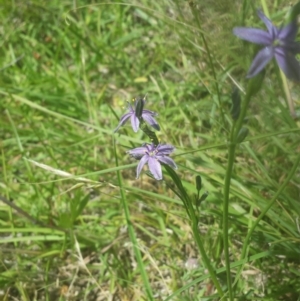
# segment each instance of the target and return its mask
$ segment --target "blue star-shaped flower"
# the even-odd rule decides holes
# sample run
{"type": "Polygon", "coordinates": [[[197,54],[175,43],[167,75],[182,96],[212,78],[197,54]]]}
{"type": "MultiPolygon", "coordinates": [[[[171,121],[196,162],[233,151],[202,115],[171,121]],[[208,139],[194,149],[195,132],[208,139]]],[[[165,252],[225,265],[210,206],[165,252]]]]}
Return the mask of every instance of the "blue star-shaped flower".
{"type": "Polygon", "coordinates": [[[130,111],[122,116],[118,125],[114,132],[118,131],[119,128],[126,123],[128,119],[131,119],[131,125],[135,133],[139,130],[140,120],[139,118],[141,118],[151,126],[155,129],[159,131],[160,129],[159,125],[155,119],[154,117],[158,114],[149,110],[144,110],[143,108],[145,104],[145,98],[142,99],[138,98],[134,100],[134,106],[132,106],[129,102],[128,108],[129,110],[130,111]],[[142,104],[142,109],[140,115],[141,116],[137,116],[137,106],[139,103],[142,104]]]}
{"type": "Polygon", "coordinates": [[[300,44],[295,41],[297,30],[297,25],[296,21],[293,21],[284,27],[278,28],[272,24],[272,22],[260,11],[258,11],[258,16],[265,24],[268,30],[267,32],[256,28],[251,28],[237,27],[233,29],[233,33],[240,38],[253,43],[265,46],[263,49],[258,52],[252,63],[247,75],[248,78],[255,76],[262,70],[274,56],[278,65],[289,79],[297,81],[300,81],[300,63],[296,60],[295,55],[300,52],[300,44]]]}
{"type": "Polygon", "coordinates": [[[176,149],[172,145],[166,144],[158,144],[156,147],[153,143],[151,144],[146,144],[140,147],[127,151],[130,155],[136,159],[140,160],[140,161],[137,167],[137,178],[138,178],[144,165],[148,162],[149,169],[152,174],[156,180],[162,180],[162,174],[161,163],[168,165],[173,168],[177,169],[175,162],[168,156],[176,149]]]}

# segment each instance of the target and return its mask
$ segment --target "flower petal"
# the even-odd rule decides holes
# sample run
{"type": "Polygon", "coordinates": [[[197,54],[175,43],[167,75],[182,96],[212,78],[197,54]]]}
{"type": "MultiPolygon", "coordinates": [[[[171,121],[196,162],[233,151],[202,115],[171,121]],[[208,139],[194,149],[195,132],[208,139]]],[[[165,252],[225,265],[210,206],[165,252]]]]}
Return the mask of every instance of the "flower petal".
{"type": "Polygon", "coordinates": [[[288,52],[287,52],[282,49],[278,48],[275,53],[275,57],[277,62],[279,66],[288,78],[295,81],[300,82],[300,65],[299,63],[293,55],[288,52]]]}
{"type": "Polygon", "coordinates": [[[125,114],[121,117],[121,118],[119,123],[117,127],[114,131],[115,132],[117,132],[120,127],[125,124],[127,120],[131,117],[132,113],[127,113],[125,114]]]}
{"type": "Polygon", "coordinates": [[[143,113],[151,114],[149,115],[153,116],[157,116],[158,114],[158,113],[145,109],[144,108],[143,113]]]}
{"type": "Polygon", "coordinates": [[[161,180],[162,178],[162,172],[161,165],[157,159],[152,157],[149,157],[148,163],[149,169],[152,174],[156,180],[161,180]]]}
{"type": "Polygon", "coordinates": [[[151,159],[147,154],[143,156],[140,161],[137,167],[137,173],[136,177],[138,180],[141,171],[143,167],[147,162],[150,158],[151,159]]]}
{"type": "Polygon", "coordinates": [[[142,147],[138,147],[134,149],[130,150],[125,153],[127,153],[136,159],[139,159],[145,155],[148,150],[147,147],[143,146],[142,147]]]}
{"type": "Polygon", "coordinates": [[[158,131],[160,130],[160,127],[156,120],[152,117],[153,116],[147,113],[143,113],[145,112],[143,110],[142,118],[155,129],[158,131]]]}
{"type": "Polygon", "coordinates": [[[267,28],[269,33],[273,39],[277,37],[278,35],[278,28],[273,25],[270,19],[267,18],[262,11],[258,10],[257,13],[260,19],[263,21],[267,28]]]}
{"type": "Polygon", "coordinates": [[[266,47],[261,50],[258,53],[254,59],[252,63],[248,72],[247,77],[248,78],[252,77],[258,74],[267,64],[273,57],[274,55],[274,48],[272,47],[266,47]]]}
{"type": "Polygon", "coordinates": [[[279,30],[278,38],[281,40],[283,40],[294,41],[296,37],[298,28],[297,27],[297,23],[294,21],[292,21],[292,22],[288,24],[284,27],[279,30]]]}
{"type": "Polygon", "coordinates": [[[240,38],[247,41],[258,44],[263,45],[269,45],[272,43],[272,39],[269,33],[260,29],[253,28],[237,27],[236,27],[233,29],[233,33],[240,38]]]}
{"type": "Polygon", "coordinates": [[[157,146],[158,154],[159,155],[170,155],[175,149],[175,147],[171,145],[167,144],[160,144],[157,146]]]}
{"type": "Polygon", "coordinates": [[[281,45],[276,47],[277,48],[281,48],[286,51],[290,52],[292,54],[297,55],[295,54],[300,53],[300,43],[293,41],[285,41],[281,42],[281,45]]]}
{"type": "Polygon", "coordinates": [[[139,128],[140,121],[139,120],[136,116],[134,112],[131,116],[131,124],[134,131],[135,132],[137,132],[139,128]]]}
{"type": "Polygon", "coordinates": [[[168,165],[174,169],[177,169],[177,166],[173,159],[169,158],[171,157],[165,156],[156,156],[157,158],[160,162],[165,164],[168,165]]]}

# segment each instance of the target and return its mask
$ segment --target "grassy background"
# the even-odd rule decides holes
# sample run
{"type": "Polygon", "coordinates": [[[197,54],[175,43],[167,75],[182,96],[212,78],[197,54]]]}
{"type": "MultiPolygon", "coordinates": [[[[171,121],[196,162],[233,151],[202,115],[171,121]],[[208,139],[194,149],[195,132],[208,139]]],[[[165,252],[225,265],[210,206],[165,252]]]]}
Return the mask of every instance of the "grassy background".
{"type": "MultiPolygon", "coordinates": [[[[120,4],[117,0],[98,3],[94,1],[37,0],[31,1],[7,1],[2,3],[1,15],[0,86],[0,144],[1,154],[0,177],[0,196],[11,201],[34,219],[35,223],[4,203],[0,202],[0,300],[147,300],[143,283],[132,248],[122,207],[117,170],[121,171],[131,218],[155,300],[179,300],[208,300],[214,289],[201,262],[182,204],[167,186],[172,184],[166,174],[163,182],[154,181],[144,173],[139,180],[134,179],[136,163],[124,152],[146,141],[141,131],[134,135],[129,124],[112,134],[129,99],[147,93],[149,109],[159,112],[158,120],[162,129],[158,134],[161,141],[175,145],[177,150],[173,157],[179,167],[178,173],[190,195],[196,193],[194,177],[201,174],[204,190],[210,194],[202,204],[200,228],[208,255],[217,269],[223,266],[219,230],[222,214],[222,194],[227,158],[227,136],[232,122],[230,115],[231,93],[234,87],[244,90],[246,73],[256,48],[239,40],[231,34],[233,26],[261,26],[254,10],[262,4],[252,1],[210,1],[132,1],[120,4]],[[192,286],[188,284],[202,275],[192,286]],[[115,163],[115,150],[119,166],[115,163]],[[206,47],[201,34],[206,38],[206,47]]],[[[231,262],[239,262],[241,249],[248,229],[277,191],[292,166],[299,149],[299,122],[292,119],[288,112],[279,78],[272,64],[267,69],[263,88],[250,105],[247,123],[250,133],[238,149],[230,199],[231,262]]],[[[300,243],[299,170],[253,234],[246,263],[237,283],[235,292],[237,300],[300,300],[300,243]]],[[[274,24],[280,24],[289,7],[289,1],[267,1],[274,24]]],[[[299,99],[299,84],[289,83],[293,99],[299,99]]],[[[220,280],[226,285],[225,274],[219,271],[220,280]]],[[[233,277],[238,269],[232,268],[233,277]]]]}

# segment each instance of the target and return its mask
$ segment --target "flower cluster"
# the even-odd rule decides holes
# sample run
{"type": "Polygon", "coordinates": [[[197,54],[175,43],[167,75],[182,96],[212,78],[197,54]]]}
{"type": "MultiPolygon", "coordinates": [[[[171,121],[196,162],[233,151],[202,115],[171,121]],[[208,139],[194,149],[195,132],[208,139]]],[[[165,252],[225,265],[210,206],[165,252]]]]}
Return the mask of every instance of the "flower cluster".
{"type": "MultiPolygon", "coordinates": [[[[285,26],[278,28],[272,24],[272,23],[262,12],[258,10],[258,15],[267,27],[267,31],[255,28],[237,27],[233,29],[233,33],[240,38],[250,42],[264,46],[258,53],[254,59],[246,76],[250,78],[255,76],[264,69],[267,64],[275,57],[278,65],[288,78],[300,82],[300,65],[295,56],[300,52],[300,43],[295,41],[298,29],[296,19],[285,26]]],[[[133,104],[128,103],[128,112],[122,116],[118,125],[114,132],[118,131],[121,126],[122,126],[130,119],[133,131],[136,132],[140,129],[148,136],[152,143],[145,144],[140,147],[127,151],[128,154],[140,161],[137,167],[136,173],[138,178],[145,164],[148,164],[150,171],[156,180],[162,180],[162,172],[161,165],[164,164],[176,169],[177,167],[175,163],[169,156],[174,150],[174,146],[167,144],[161,144],[158,140],[156,134],[147,127],[146,123],[151,126],[154,130],[160,130],[160,127],[155,118],[158,113],[144,109],[146,102],[145,98],[135,98],[133,104]]],[[[235,111],[234,117],[236,120],[238,114],[235,111]]]]}
{"type": "Polygon", "coordinates": [[[131,119],[131,125],[135,133],[140,127],[151,140],[153,142],[150,144],[144,144],[140,147],[138,147],[126,152],[134,158],[140,161],[137,167],[136,176],[138,178],[145,164],[147,163],[150,171],[153,176],[156,180],[162,180],[162,171],[161,164],[165,164],[175,169],[177,169],[175,162],[169,156],[175,149],[172,145],[166,144],[156,143],[158,140],[154,132],[150,131],[144,123],[145,120],[148,124],[156,130],[161,130],[157,122],[154,117],[158,115],[158,114],[149,110],[145,110],[144,107],[146,102],[145,98],[136,98],[133,105],[129,104],[128,108],[129,112],[128,112],[122,116],[118,125],[114,132],[116,132],[119,128],[125,124],[127,120],[131,119]]]}
{"type": "Polygon", "coordinates": [[[264,48],[259,51],[252,63],[248,72],[247,77],[250,78],[256,75],[264,69],[264,68],[272,58],[276,59],[278,65],[289,79],[297,81],[300,81],[300,65],[295,56],[296,54],[300,53],[300,43],[296,42],[295,40],[298,28],[295,20],[283,27],[278,28],[272,24],[272,22],[260,11],[258,11],[259,18],[263,21],[266,26],[268,31],[264,31],[256,28],[251,28],[237,27],[233,29],[233,33],[240,38],[250,42],[264,46],[264,48]]]}

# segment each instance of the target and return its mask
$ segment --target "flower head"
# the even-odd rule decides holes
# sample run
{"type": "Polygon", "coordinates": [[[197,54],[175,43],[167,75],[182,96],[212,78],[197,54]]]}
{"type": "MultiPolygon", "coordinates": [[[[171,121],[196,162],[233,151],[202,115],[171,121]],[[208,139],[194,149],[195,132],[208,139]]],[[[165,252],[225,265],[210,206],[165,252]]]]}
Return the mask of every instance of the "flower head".
{"type": "Polygon", "coordinates": [[[136,159],[140,160],[140,161],[137,167],[137,178],[138,178],[143,167],[148,162],[149,169],[152,174],[156,180],[162,180],[162,174],[161,163],[166,164],[175,169],[177,169],[175,162],[168,156],[176,149],[172,145],[164,144],[158,144],[157,146],[153,144],[146,144],[141,147],[136,148],[128,151],[129,154],[136,159]]]}
{"type": "Polygon", "coordinates": [[[233,33],[240,38],[250,42],[264,46],[264,48],[258,52],[252,63],[247,75],[248,78],[255,76],[262,70],[274,56],[279,66],[288,78],[296,81],[300,81],[300,63],[296,60],[295,55],[300,52],[300,44],[295,41],[297,30],[297,24],[295,20],[283,27],[278,28],[272,24],[272,22],[260,11],[258,11],[258,15],[267,27],[268,31],[264,31],[256,28],[251,28],[237,27],[233,29],[233,33]]]}
{"type": "Polygon", "coordinates": [[[137,132],[139,128],[140,122],[140,118],[141,118],[156,130],[160,130],[159,124],[157,122],[154,117],[158,114],[149,110],[144,110],[143,108],[146,102],[144,97],[143,99],[138,98],[134,100],[134,105],[128,104],[128,106],[129,112],[125,114],[122,116],[118,125],[114,132],[118,131],[119,128],[126,123],[129,118],[131,120],[131,124],[134,131],[135,132],[137,132]],[[137,107],[140,103],[143,106],[139,106],[138,109],[142,107],[141,113],[137,111],[137,107]],[[142,115],[140,116],[136,115],[138,114],[142,115]]]}

